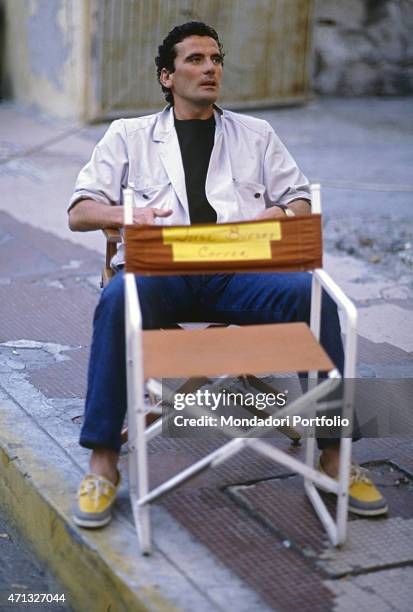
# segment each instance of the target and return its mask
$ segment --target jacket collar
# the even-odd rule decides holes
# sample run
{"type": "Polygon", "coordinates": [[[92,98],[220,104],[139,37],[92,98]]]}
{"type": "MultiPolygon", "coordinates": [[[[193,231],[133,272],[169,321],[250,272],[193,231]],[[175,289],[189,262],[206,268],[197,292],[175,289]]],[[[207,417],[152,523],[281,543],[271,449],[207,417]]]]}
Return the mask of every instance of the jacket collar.
{"type": "MultiPolygon", "coordinates": [[[[153,133],[153,140],[156,142],[165,142],[170,136],[174,128],[174,118],[173,107],[172,105],[168,105],[158,114],[153,133]]],[[[224,119],[224,111],[219,106],[214,104],[213,106],[217,132],[218,134],[222,131],[224,119]]]]}

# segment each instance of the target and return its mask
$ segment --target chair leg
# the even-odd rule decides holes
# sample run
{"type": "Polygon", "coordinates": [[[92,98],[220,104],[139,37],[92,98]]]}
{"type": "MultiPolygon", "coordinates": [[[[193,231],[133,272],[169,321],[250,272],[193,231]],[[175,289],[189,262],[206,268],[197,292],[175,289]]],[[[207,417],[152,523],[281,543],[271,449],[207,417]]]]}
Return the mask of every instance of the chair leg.
{"type": "Polygon", "coordinates": [[[315,467],[315,439],[314,435],[309,435],[306,440],[306,450],[305,448],[306,456],[306,464],[310,467],[315,467]]]}
{"type": "Polygon", "coordinates": [[[346,538],[348,514],[348,494],[352,444],[352,439],[348,437],[341,439],[339,461],[339,487],[337,501],[336,521],[337,523],[337,544],[339,545],[344,544],[346,538]]]}
{"type": "Polygon", "coordinates": [[[147,442],[145,433],[144,388],[142,360],[141,341],[139,334],[134,333],[134,327],[131,323],[134,314],[139,312],[137,301],[136,286],[135,279],[127,275],[125,277],[126,286],[135,301],[135,307],[131,309],[128,301],[125,302],[126,344],[127,382],[128,425],[129,447],[129,482],[130,496],[135,524],[142,554],[151,554],[151,538],[150,511],[149,507],[139,507],[139,500],[147,495],[149,486],[147,447],[147,442]]]}
{"type": "MultiPolygon", "coordinates": [[[[136,452],[138,476],[138,500],[144,497],[148,494],[149,488],[148,461],[147,450],[147,442],[145,434],[146,424],[146,414],[139,411],[136,415],[136,435],[137,445],[136,452]]],[[[142,554],[151,554],[151,537],[150,514],[150,509],[149,505],[137,507],[138,529],[138,534],[140,546],[142,554]]]]}
{"type": "MultiPolygon", "coordinates": [[[[325,529],[332,544],[336,546],[343,544],[346,538],[347,519],[348,509],[348,484],[349,462],[348,452],[351,454],[351,439],[341,439],[339,467],[340,465],[337,499],[336,521],[333,519],[317,489],[311,479],[304,478],[304,485],[306,493],[312,504],[314,509],[325,529]],[[347,478],[343,477],[343,473],[347,473],[347,478]],[[347,464],[347,472],[344,472],[345,466],[347,464]]],[[[315,433],[315,428],[311,427],[307,432],[306,449],[306,463],[308,467],[316,468],[315,453],[316,440],[315,433]]],[[[315,385],[315,379],[310,377],[309,384],[315,385]]],[[[316,416],[315,409],[308,417],[316,416]]]]}
{"type": "Polygon", "coordinates": [[[311,480],[305,480],[304,483],[306,493],[309,498],[316,513],[326,531],[331,543],[335,546],[343,542],[338,542],[338,533],[337,526],[319,493],[314,484],[311,480]]]}
{"type": "Polygon", "coordinates": [[[129,444],[128,448],[129,458],[129,492],[133,515],[139,543],[142,554],[151,554],[151,546],[150,507],[139,507],[139,499],[148,493],[148,479],[147,448],[145,430],[145,413],[142,413],[130,410],[128,414],[128,426],[129,444]]]}
{"type": "MultiPolygon", "coordinates": [[[[319,492],[310,478],[304,478],[304,487],[307,495],[320,521],[324,527],[333,546],[343,543],[339,539],[339,532],[337,523],[335,523],[322,498],[319,492]]],[[[316,439],[314,435],[315,431],[313,427],[306,441],[306,465],[314,469],[316,468],[315,453],[316,439]]]]}
{"type": "MultiPolygon", "coordinates": [[[[315,445],[316,441],[315,432],[315,428],[313,425],[307,429],[307,433],[305,449],[305,462],[308,467],[315,468],[316,464],[315,457],[315,445]]],[[[314,388],[315,384],[315,380],[314,377],[309,377],[308,383],[310,388],[314,388]]],[[[308,415],[310,419],[316,415],[315,405],[308,415]]]]}
{"type": "MultiPolygon", "coordinates": [[[[338,544],[343,544],[346,539],[348,516],[348,494],[350,474],[352,447],[352,428],[342,428],[339,461],[339,484],[336,519],[337,524],[338,544]]],[[[354,415],[354,386],[353,379],[348,380],[344,380],[343,395],[343,404],[342,417],[348,419],[349,423],[353,423],[354,415]]],[[[353,359],[354,363],[352,365],[354,376],[354,367],[355,359],[353,359]]]]}
{"type": "MultiPolygon", "coordinates": [[[[347,431],[347,437],[341,437],[339,455],[339,467],[336,518],[334,523],[319,493],[310,479],[305,479],[305,490],[328,534],[333,545],[339,546],[345,543],[347,532],[348,510],[348,493],[352,446],[352,440],[347,431]]],[[[306,464],[310,467],[315,467],[315,445],[314,426],[311,432],[309,430],[306,445],[306,464]]],[[[352,390],[348,391],[346,387],[345,391],[343,416],[349,417],[352,413],[352,398],[347,396],[352,390]]]]}

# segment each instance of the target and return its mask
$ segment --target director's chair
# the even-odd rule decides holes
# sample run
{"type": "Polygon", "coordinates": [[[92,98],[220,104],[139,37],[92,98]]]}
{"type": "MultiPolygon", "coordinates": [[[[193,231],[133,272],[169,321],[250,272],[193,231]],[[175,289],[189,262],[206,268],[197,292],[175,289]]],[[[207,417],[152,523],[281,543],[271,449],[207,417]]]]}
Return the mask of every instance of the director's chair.
{"type": "MultiPolygon", "coordinates": [[[[308,436],[304,463],[259,438],[253,429],[245,436],[232,439],[154,489],[149,488],[147,443],[163,429],[160,419],[149,427],[145,427],[145,414],[160,408],[148,408],[144,403],[145,386],[160,395],[159,379],[184,378],[205,381],[205,377],[256,375],[272,372],[307,372],[309,377],[308,391],[277,412],[277,418],[304,412],[311,416],[318,410],[338,404],[325,399],[340,382],[341,376],[319,343],[322,287],[328,293],[345,315],[347,319],[344,378],[355,378],[357,312],[353,304],[322,268],[322,242],[320,188],[312,185],[312,214],[308,216],[215,225],[175,226],[133,226],[133,191],[124,190],[125,245],[126,253],[125,276],[125,326],[126,342],[130,497],[142,554],[150,554],[151,547],[150,504],[171,490],[208,468],[216,467],[246,446],[304,476],[305,490],[333,545],[345,543],[348,508],[348,489],[351,454],[351,437],[341,437],[338,480],[331,478],[315,469],[315,437],[308,436]],[[199,329],[179,330],[143,330],[135,275],[202,274],[225,272],[265,272],[312,271],[312,286],[310,327],[305,323],[292,323],[199,329]],[[335,518],[329,513],[316,487],[337,494],[338,500],[335,518]],[[323,372],[327,378],[318,383],[318,372],[323,372]]],[[[351,420],[353,405],[352,386],[343,386],[343,415],[351,420]]]]}

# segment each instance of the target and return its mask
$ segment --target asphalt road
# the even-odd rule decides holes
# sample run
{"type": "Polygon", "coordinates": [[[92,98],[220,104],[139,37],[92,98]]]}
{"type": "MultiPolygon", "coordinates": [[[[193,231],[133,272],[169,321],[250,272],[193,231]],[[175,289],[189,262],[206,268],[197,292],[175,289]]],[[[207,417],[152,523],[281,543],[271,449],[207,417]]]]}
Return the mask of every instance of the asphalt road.
{"type": "Polygon", "coordinates": [[[41,563],[32,552],[29,545],[15,528],[7,515],[0,509],[0,608],[1,612],[23,610],[29,611],[36,610],[43,612],[71,612],[65,595],[66,602],[62,603],[62,594],[64,597],[64,590],[60,587],[55,578],[41,563]],[[53,603],[41,602],[41,594],[59,595],[61,599],[60,603],[53,603]],[[33,598],[30,594],[39,594],[39,602],[28,601],[37,599],[35,595],[33,598]]]}

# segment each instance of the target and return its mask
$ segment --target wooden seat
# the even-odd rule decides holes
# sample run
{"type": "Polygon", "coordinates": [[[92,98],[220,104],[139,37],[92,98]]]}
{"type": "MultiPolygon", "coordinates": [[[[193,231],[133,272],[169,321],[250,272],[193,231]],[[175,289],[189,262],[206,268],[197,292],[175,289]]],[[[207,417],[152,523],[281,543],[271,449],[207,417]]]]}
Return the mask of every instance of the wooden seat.
{"type": "Polygon", "coordinates": [[[231,327],[217,328],[161,331],[149,330],[143,332],[144,378],[216,377],[224,374],[233,376],[276,372],[301,372],[313,370],[326,371],[332,370],[334,366],[324,350],[316,340],[308,327],[305,323],[254,325],[242,327],[231,327]]]}

